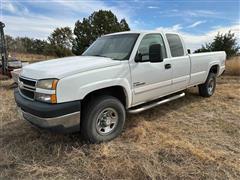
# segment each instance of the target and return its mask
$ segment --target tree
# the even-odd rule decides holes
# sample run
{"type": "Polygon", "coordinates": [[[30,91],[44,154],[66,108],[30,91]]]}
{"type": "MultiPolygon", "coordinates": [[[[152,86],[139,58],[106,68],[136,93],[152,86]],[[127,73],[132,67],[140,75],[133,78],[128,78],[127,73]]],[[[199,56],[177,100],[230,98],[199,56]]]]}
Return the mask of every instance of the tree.
{"type": "Polygon", "coordinates": [[[195,52],[203,52],[220,51],[225,51],[227,55],[227,59],[228,58],[232,56],[237,55],[238,52],[240,48],[238,45],[237,38],[236,38],[234,33],[231,33],[231,31],[227,32],[229,33],[223,34],[218,33],[215,37],[213,41],[213,42],[204,45],[203,44],[201,48],[196,50],[195,52]]]}
{"type": "Polygon", "coordinates": [[[7,47],[8,52],[12,52],[27,53],[39,54],[50,55],[55,55],[55,53],[53,52],[50,54],[44,54],[46,53],[45,49],[49,48],[49,44],[47,41],[38,39],[34,39],[26,37],[20,37],[14,38],[8,35],[5,35],[5,36],[7,47]]]}
{"type": "Polygon", "coordinates": [[[65,27],[61,28],[56,28],[51,34],[48,38],[49,41],[52,47],[51,46],[51,50],[53,48],[55,52],[56,56],[61,57],[72,55],[71,49],[73,40],[73,36],[72,31],[69,27],[65,27]]]}
{"type": "Polygon", "coordinates": [[[89,20],[89,19],[84,18],[82,22],[78,21],[75,23],[74,34],[76,37],[73,42],[72,52],[77,55],[80,55],[85,49],[87,47],[92,43],[94,38],[93,37],[93,31],[90,29],[92,28],[90,23],[89,20]]]}
{"type": "Polygon", "coordinates": [[[58,56],[72,55],[71,50],[70,48],[66,49],[65,48],[61,49],[57,46],[55,46],[46,41],[47,40],[34,39],[26,37],[19,37],[13,38],[12,36],[6,35],[5,36],[7,47],[7,51],[10,53],[18,52],[19,53],[25,53],[38,54],[55,56],[60,55],[58,56]]]}
{"type": "Polygon", "coordinates": [[[72,45],[73,37],[72,30],[68,27],[64,27],[62,28],[56,28],[51,34],[48,38],[48,40],[49,40],[51,44],[59,46],[64,48],[68,48],[70,49],[72,45]]]}
{"type": "Polygon", "coordinates": [[[123,32],[124,31],[129,31],[130,30],[129,26],[126,21],[127,20],[123,19],[120,21],[120,26],[123,32]]]}
{"type": "Polygon", "coordinates": [[[15,44],[15,40],[12,36],[6,35],[5,36],[5,37],[7,49],[8,53],[10,51],[14,51],[16,49],[15,44]]]}
{"type": "Polygon", "coordinates": [[[32,53],[37,54],[43,54],[46,52],[44,51],[45,49],[48,45],[47,41],[42,40],[38,39],[34,39],[32,43],[32,53]]]}
{"type": "Polygon", "coordinates": [[[110,11],[100,10],[96,12],[94,12],[87,18],[83,18],[82,22],[78,20],[75,24],[74,33],[76,37],[74,40],[72,50],[74,54],[78,55],[82,54],[86,47],[87,47],[94,41],[99,37],[102,35],[115,32],[126,31],[130,30],[130,29],[125,19],[122,19],[119,23],[117,17],[110,11]]]}

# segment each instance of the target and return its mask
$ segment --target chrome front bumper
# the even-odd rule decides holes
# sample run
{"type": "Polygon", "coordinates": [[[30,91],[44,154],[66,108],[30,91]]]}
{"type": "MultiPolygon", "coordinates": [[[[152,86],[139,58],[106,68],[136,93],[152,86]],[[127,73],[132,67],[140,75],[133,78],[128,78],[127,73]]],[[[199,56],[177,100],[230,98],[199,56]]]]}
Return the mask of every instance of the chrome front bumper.
{"type": "Polygon", "coordinates": [[[22,110],[23,117],[29,122],[39,127],[47,129],[51,129],[55,130],[59,132],[75,132],[80,130],[80,111],[69,114],[64,115],[62,116],[50,118],[42,118],[31,114],[22,110]]]}
{"type": "Polygon", "coordinates": [[[16,90],[15,88],[14,93],[15,101],[20,108],[24,118],[31,123],[39,127],[57,131],[62,132],[66,132],[68,133],[78,131],[80,130],[80,117],[81,105],[81,101],[75,101],[56,104],[52,104],[44,103],[27,99],[20,95],[20,93],[17,88],[16,90]]]}

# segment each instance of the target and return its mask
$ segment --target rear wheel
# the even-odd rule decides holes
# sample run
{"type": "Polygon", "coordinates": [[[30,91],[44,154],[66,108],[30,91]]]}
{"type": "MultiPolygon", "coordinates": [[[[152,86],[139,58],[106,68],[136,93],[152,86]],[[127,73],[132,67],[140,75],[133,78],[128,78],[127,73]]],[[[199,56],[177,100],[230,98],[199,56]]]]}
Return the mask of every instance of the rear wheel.
{"type": "Polygon", "coordinates": [[[198,86],[199,88],[199,94],[204,97],[209,97],[213,95],[215,91],[216,85],[216,75],[214,73],[210,73],[207,78],[206,82],[205,83],[198,86]]]}
{"type": "Polygon", "coordinates": [[[110,96],[101,96],[87,103],[85,110],[83,112],[83,116],[81,124],[81,132],[85,139],[90,142],[95,143],[103,142],[104,141],[108,141],[118,136],[122,131],[124,124],[126,115],[124,106],[122,104],[117,98],[110,96]]]}

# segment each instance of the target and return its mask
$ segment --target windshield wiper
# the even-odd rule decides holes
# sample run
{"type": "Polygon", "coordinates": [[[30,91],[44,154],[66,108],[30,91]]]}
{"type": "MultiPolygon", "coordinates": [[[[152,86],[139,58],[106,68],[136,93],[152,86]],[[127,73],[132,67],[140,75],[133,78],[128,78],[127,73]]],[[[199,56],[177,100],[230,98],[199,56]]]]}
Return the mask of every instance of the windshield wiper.
{"type": "Polygon", "coordinates": [[[102,57],[105,57],[110,58],[110,57],[102,55],[97,55],[99,54],[95,55],[92,56],[102,57]]]}
{"type": "Polygon", "coordinates": [[[118,59],[106,56],[102,55],[101,55],[95,54],[97,55],[93,55],[91,56],[104,57],[109,58],[113,60],[121,60],[119,59],[118,59]]]}

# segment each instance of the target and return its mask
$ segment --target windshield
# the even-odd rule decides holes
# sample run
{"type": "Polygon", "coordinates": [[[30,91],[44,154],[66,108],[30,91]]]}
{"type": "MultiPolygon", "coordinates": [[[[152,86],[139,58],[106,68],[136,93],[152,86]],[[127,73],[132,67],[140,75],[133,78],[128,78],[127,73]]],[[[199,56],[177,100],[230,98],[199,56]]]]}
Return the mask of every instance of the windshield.
{"type": "Polygon", "coordinates": [[[120,34],[118,35],[114,35],[104,36],[97,39],[82,55],[85,56],[95,56],[108,57],[115,60],[120,60],[129,59],[129,57],[139,34],[120,34]]]}

